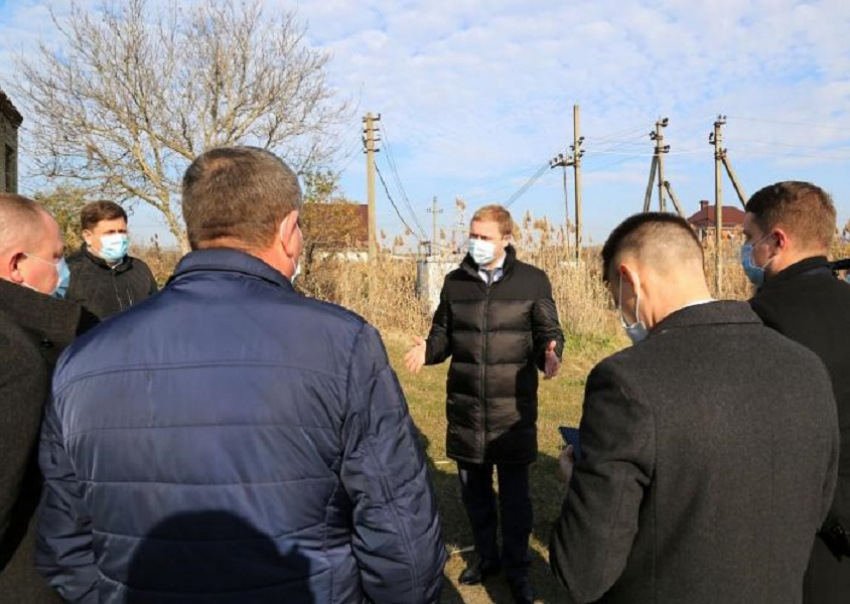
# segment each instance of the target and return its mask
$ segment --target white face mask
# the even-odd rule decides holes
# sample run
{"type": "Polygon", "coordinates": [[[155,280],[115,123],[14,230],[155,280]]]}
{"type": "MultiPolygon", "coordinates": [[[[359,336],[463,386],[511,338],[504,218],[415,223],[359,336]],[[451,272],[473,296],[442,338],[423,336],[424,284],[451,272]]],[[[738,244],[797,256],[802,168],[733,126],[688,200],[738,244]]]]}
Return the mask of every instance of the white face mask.
{"type": "Polygon", "coordinates": [[[479,239],[469,239],[468,250],[469,254],[478,266],[481,267],[491,264],[496,258],[496,244],[492,242],[479,239]]]}
{"type": "Polygon", "coordinates": [[[619,279],[619,285],[618,308],[620,314],[621,322],[628,336],[634,345],[647,338],[649,332],[645,324],[639,319],[639,307],[640,301],[639,286],[635,286],[636,300],[635,313],[636,321],[631,324],[628,323],[622,310],[622,295],[623,275],[621,271],[619,279]]]}
{"type": "MultiPolygon", "coordinates": [[[[301,274],[300,254],[297,260],[291,257],[289,258],[293,265],[293,272],[290,281],[293,286],[297,277],[301,274]]],[[[282,229],[279,237],[282,244],[283,241],[283,236],[282,229]]],[[[300,225],[295,226],[300,232],[300,225]]],[[[303,244],[303,231],[302,233],[302,246],[303,244]]]]}
{"type": "Polygon", "coordinates": [[[300,258],[299,261],[295,263],[295,266],[293,274],[291,278],[291,284],[295,284],[296,279],[301,273],[301,267],[300,258]]]}

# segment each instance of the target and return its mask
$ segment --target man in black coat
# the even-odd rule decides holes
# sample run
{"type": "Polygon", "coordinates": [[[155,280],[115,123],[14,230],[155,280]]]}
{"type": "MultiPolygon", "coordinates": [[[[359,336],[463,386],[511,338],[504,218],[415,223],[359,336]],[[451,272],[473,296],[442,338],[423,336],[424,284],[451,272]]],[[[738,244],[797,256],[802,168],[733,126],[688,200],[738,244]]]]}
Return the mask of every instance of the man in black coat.
{"type": "Polygon", "coordinates": [[[459,577],[462,584],[477,584],[504,566],[513,596],[519,602],[530,602],[533,596],[527,579],[528,541],[532,528],[532,510],[529,492],[529,466],[537,457],[537,403],[538,369],[551,378],[557,373],[564,342],[548,277],[543,271],[518,260],[510,243],[514,226],[509,212],[500,206],[486,206],[477,211],[470,224],[469,252],[459,268],[447,275],[427,342],[420,337],[404,359],[409,369],[416,372],[424,365],[438,364],[451,357],[447,387],[447,455],[458,463],[462,497],[472,528],[478,560],[459,577]],[[497,542],[497,513],[492,478],[494,464],[498,470],[503,551],[500,557],[497,542]]]}
{"type": "Polygon", "coordinates": [[[815,531],[827,513],[835,486],[839,444],[835,406],[827,370],[813,352],[765,327],[745,302],[713,301],[706,285],[701,247],[687,221],[668,214],[649,213],[631,217],[614,230],[603,248],[603,274],[630,336],[636,344],[598,363],[588,378],[580,427],[581,459],[572,464],[572,446],[560,456],[568,491],[549,546],[552,570],[567,587],[570,602],[618,604],[796,604],[801,601],[803,578],[815,531]]]}
{"type": "Polygon", "coordinates": [[[42,486],[42,480],[35,455],[44,404],[49,394],[52,370],[60,353],[80,331],[93,323],[93,318],[78,305],[54,297],[67,283],[61,234],[57,223],[35,202],[17,195],[0,194],[0,600],[4,602],[34,604],[62,601],[37,572],[34,565],[35,526],[34,517],[42,486]]]}
{"type": "Polygon", "coordinates": [[[108,201],[97,201],[88,204],[81,210],[80,221],[84,243],[80,251],[67,259],[71,274],[67,299],[81,303],[102,321],[138,303],[157,292],[157,285],[151,270],[143,261],[128,254],[129,242],[127,215],[121,205],[108,201]]]}
{"type": "Polygon", "coordinates": [[[780,182],[758,191],[747,203],[744,227],[746,243],[742,252],[742,262],[749,277],[760,288],[750,303],[753,309],[769,327],[804,345],[818,355],[829,371],[837,405],[841,437],[841,450],[838,485],[831,510],[814,543],[804,585],[804,601],[813,604],[847,604],[850,600],[850,462],[850,300],[850,285],[833,276],[827,256],[836,230],[836,211],[828,194],[813,184],[802,182],[780,182]]]}

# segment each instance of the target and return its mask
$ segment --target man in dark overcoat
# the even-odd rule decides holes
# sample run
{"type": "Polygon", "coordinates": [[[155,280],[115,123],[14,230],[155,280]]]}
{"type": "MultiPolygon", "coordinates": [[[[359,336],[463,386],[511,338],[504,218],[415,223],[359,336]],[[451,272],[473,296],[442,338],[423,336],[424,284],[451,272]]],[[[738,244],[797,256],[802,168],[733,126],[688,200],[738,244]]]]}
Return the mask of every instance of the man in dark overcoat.
{"type": "Polygon", "coordinates": [[[560,456],[568,491],[550,543],[550,561],[555,574],[567,586],[569,602],[619,604],[800,604],[803,577],[816,531],[829,509],[836,481],[838,433],[835,405],[827,370],[813,352],[764,326],[746,302],[713,301],[706,285],[701,244],[686,221],[670,214],[646,213],[629,218],[612,232],[603,249],[603,274],[634,345],[607,358],[594,367],[587,382],[579,437],[584,456],[573,464],[571,446],[560,456]]]}
{"type": "Polygon", "coordinates": [[[34,517],[42,487],[42,478],[38,468],[36,451],[44,404],[49,394],[51,374],[60,353],[78,333],[94,322],[94,318],[78,305],[58,298],[64,283],[63,243],[58,225],[46,211],[33,201],[17,195],[0,194],[0,600],[4,602],[34,604],[62,601],[37,572],[34,563],[35,525],[34,517]]]}
{"type": "Polygon", "coordinates": [[[747,204],[744,224],[745,244],[741,260],[749,277],[759,288],[751,303],[753,309],[769,327],[802,344],[817,354],[826,366],[831,376],[841,432],[841,449],[838,484],[830,512],[814,543],[804,584],[804,602],[812,604],[847,604],[850,600],[850,343],[850,284],[834,277],[827,258],[836,230],[836,212],[830,196],[818,186],[804,182],[781,182],[763,188],[751,197],[747,204]]]}

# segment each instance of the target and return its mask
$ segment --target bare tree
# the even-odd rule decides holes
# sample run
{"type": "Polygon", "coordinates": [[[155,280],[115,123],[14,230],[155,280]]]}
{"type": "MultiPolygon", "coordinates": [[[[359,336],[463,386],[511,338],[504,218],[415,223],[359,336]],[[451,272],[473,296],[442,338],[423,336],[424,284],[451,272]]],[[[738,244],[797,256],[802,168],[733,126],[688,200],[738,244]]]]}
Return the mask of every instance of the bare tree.
{"type": "Polygon", "coordinates": [[[98,11],[90,12],[75,2],[67,18],[52,17],[59,33],[58,44],[40,43],[38,53],[18,58],[19,82],[15,87],[27,111],[34,168],[40,175],[71,180],[116,200],[147,203],[161,212],[184,252],[189,251],[179,207],[179,182],[188,163],[205,150],[222,145],[252,144],[278,152],[299,173],[320,168],[331,157],[336,128],[350,113],[346,101],[340,100],[325,79],[328,54],[310,47],[292,12],[264,13],[260,0],[209,0],[191,4],[174,0],[157,10],[143,0],[104,0],[98,11]]]}

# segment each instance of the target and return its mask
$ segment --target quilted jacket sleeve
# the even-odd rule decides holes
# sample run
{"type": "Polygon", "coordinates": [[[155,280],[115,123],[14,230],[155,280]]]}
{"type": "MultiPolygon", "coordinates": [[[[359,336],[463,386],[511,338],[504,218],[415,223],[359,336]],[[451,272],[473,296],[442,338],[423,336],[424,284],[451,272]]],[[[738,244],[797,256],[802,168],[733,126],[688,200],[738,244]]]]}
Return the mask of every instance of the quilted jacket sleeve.
{"type": "Polygon", "coordinates": [[[344,455],[340,473],[342,482],[353,504],[353,547],[360,569],[362,584],[370,600],[378,604],[390,602],[426,603],[438,601],[443,579],[442,572],[446,557],[434,494],[417,430],[409,414],[403,393],[388,360],[379,335],[371,326],[363,325],[353,349],[348,381],[348,409],[343,431],[344,455]]]}
{"type": "Polygon", "coordinates": [[[36,551],[36,567],[49,583],[67,601],[74,604],[96,604],[98,600],[97,591],[98,574],[93,553],[91,525],[82,500],[82,485],[78,480],[65,449],[60,421],[54,399],[47,404],[43,423],[39,454],[39,461],[45,481],[40,510],[36,551]]]}
{"type": "Polygon", "coordinates": [[[448,283],[448,278],[441,291],[439,304],[434,316],[431,329],[426,344],[426,365],[439,364],[446,360],[452,353],[451,309],[447,295],[448,283]]]}
{"type": "Polygon", "coordinates": [[[555,340],[556,344],[555,352],[560,359],[563,353],[564,343],[564,336],[560,325],[556,307],[553,297],[551,283],[544,272],[540,278],[540,282],[537,297],[534,303],[532,318],[532,326],[536,364],[542,372],[545,368],[545,352],[550,342],[555,340]]]}

